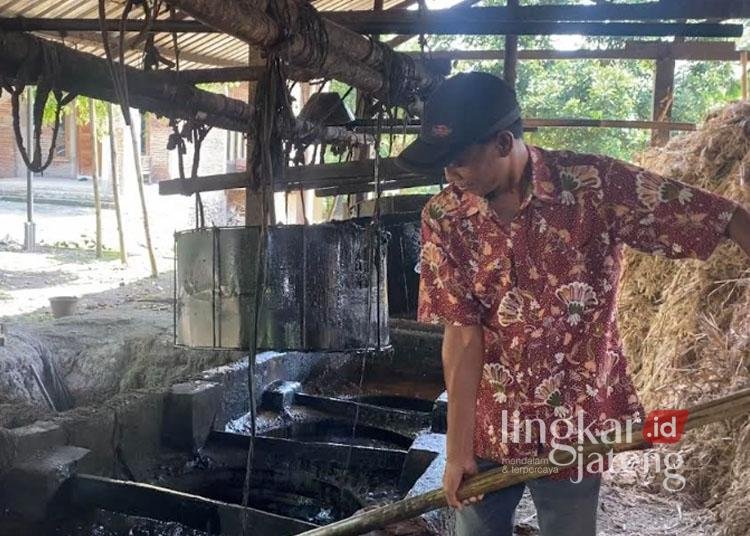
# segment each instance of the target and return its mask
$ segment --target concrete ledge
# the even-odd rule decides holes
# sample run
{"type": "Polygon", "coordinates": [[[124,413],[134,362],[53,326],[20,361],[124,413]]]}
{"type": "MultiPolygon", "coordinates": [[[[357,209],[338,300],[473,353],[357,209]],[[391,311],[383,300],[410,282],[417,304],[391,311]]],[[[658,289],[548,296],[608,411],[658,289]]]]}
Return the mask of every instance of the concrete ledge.
{"type": "Polygon", "coordinates": [[[223,391],[222,385],[218,383],[198,380],[172,385],[164,410],[164,417],[163,438],[165,443],[172,447],[197,452],[202,449],[211,431],[220,408],[223,391]]]}
{"type": "Polygon", "coordinates": [[[10,469],[3,479],[0,488],[0,502],[8,509],[30,520],[37,521],[43,520],[46,516],[50,502],[60,487],[77,469],[80,462],[90,453],[87,449],[70,446],[63,446],[41,453],[37,456],[19,464],[10,469]]]}

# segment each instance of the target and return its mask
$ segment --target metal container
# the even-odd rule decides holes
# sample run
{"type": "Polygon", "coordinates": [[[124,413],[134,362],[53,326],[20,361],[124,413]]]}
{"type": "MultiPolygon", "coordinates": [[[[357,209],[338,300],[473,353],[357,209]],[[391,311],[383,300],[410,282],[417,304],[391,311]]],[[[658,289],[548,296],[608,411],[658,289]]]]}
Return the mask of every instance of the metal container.
{"type": "MultiPolygon", "coordinates": [[[[386,249],[382,236],[378,238],[365,219],[315,225],[269,226],[267,236],[266,285],[261,296],[258,323],[258,350],[280,350],[333,351],[383,347],[388,345],[388,304],[386,286],[386,249]],[[379,248],[381,258],[375,263],[375,253],[379,248]],[[380,331],[378,336],[378,312],[380,317],[380,331]]],[[[179,345],[205,348],[248,349],[253,345],[254,337],[260,227],[253,226],[197,229],[175,233],[175,342],[179,345]]]]}
{"type": "Polygon", "coordinates": [[[49,298],[50,306],[54,318],[59,318],[72,315],[76,312],[78,297],[72,296],[58,296],[49,298]]]}
{"type": "Polygon", "coordinates": [[[419,268],[421,249],[421,230],[420,213],[406,213],[381,215],[381,224],[388,237],[388,253],[387,262],[388,282],[387,286],[388,292],[389,311],[390,315],[416,318],[420,275],[419,268]]]}
{"type": "MultiPolygon", "coordinates": [[[[432,198],[433,194],[406,194],[408,195],[385,196],[380,199],[381,226],[388,234],[388,298],[390,315],[415,319],[418,305],[419,277],[419,266],[421,250],[421,212],[426,203],[432,198]]],[[[375,209],[375,201],[371,199],[359,202],[350,210],[353,215],[372,217],[375,209]]]]}

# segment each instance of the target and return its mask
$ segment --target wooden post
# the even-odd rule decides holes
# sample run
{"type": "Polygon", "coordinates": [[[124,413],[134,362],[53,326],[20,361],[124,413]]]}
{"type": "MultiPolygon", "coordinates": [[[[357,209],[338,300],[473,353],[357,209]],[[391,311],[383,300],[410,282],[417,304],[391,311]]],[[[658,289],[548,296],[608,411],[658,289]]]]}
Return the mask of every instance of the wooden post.
{"type": "MultiPolygon", "coordinates": [[[[504,80],[513,88],[515,89],[517,77],[518,47],[518,35],[506,35],[505,40],[505,51],[503,73],[504,80]]],[[[507,0],[507,7],[511,12],[519,7],[519,0],[507,0]]]]}
{"type": "MultiPolygon", "coordinates": [[[[675,60],[666,46],[656,61],[654,83],[653,108],[653,121],[671,121],[674,93],[675,60]]],[[[664,145],[669,141],[670,133],[669,129],[661,129],[652,131],[651,145],[656,146],[660,146],[664,145]]]]}
{"type": "Polygon", "coordinates": [[[92,153],[92,178],[94,198],[94,202],[96,225],[96,258],[102,258],[102,229],[101,204],[98,169],[98,152],[96,130],[96,119],[94,102],[93,98],[89,98],[89,120],[91,133],[92,153]]]}
{"type": "Polygon", "coordinates": [[[114,204],[117,226],[120,256],[120,260],[123,265],[127,264],[126,246],[125,244],[119,190],[119,185],[117,177],[117,158],[115,134],[112,108],[112,104],[108,102],[107,107],[108,127],[109,131],[110,147],[111,178],[114,204]]]}
{"type": "Polygon", "coordinates": [[[742,98],[743,102],[748,100],[748,79],[747,75],[748,57],[748,51],[743,50],[741,53],[741,78],[742,98]]]}
{"type": "MultiPolygon", "coordinates": [[[[261,225],[263,209],[262,188],[257,190],[247,187],[245,190],[245,226],[257,225],[261,225]]],[[[255,144],[255,136],[247,136],[246,143],[246,171],[249,178],[253,174],[253,155],[255,144]]],[[[257,47],[248,45],[248,62],[250,65],[257,64],[263,61],[261,49],[257,47]]],[[[258,82],[252,81],[248,81],[248,104],[251,105],[255,102],[258,82]]],[[[272,214],[268,215],[268,223],[273,224],[275,223],[273,200],[273,191],[267,195],[266,206],[272,214]]],[[[270,180],[266,177],[261,177],[259,181],[270,180]]]]}
{"type": "Polygon", "coordinates": [[[134,126],[131,120],[127,126],[130,136],[135,166],[142,216],[146,245],[148,254],[152,277],[158,277],[158,271],[153,247],[151,239],[149,219],[144,189],[143,182],[143,177],[140,154],[140,150],[134,126]]]}

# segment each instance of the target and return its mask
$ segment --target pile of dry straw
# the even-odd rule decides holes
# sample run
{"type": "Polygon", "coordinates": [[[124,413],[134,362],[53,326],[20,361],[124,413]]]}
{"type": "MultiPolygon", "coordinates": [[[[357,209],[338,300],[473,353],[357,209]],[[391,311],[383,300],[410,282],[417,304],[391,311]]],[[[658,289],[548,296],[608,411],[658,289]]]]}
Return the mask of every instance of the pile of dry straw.
{"type": "MultiPolygon", "coordinates": [[[[695,260],[671,261],[628,250],[621,284],[619,322],[636,384],[646,409],[683,407],[720,396],[750,385],[750,262],[737,246],[726,240],[705,263],[695,260]]],[[[698,131],[673,138],[667,146],[646,151],[639,164],[656,172],[706,189],[744,203],[750,202],[750,103],[736,103],[711,114],[698,131]]],[[[681,471],[693,496],[716,512],[724,536],[750,535],[750,420],[746,417],[690,432],[676,448],[683,454],[685,464],[681,471]]]]}

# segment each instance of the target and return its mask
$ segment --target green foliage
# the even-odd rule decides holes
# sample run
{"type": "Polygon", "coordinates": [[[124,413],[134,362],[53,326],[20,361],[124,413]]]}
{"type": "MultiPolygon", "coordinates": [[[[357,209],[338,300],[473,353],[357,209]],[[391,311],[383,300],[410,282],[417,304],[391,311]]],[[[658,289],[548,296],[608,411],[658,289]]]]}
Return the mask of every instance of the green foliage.
{"type": "MultiPolygon", "coordinates": [[[[82,96],[76,96],[74,101],[63,107],[60,114],[61,118],[75,112],[76,125],[81,126],[89,124],[89,98],[82,96]]],[[[108,102],[94,100],[94,104],[96,119],[96,127],[97,137],[103,136],[107,131],[107,110],[108,102]]],[[[43,112],[43,124],[47,126],[53,125],[57,100],[54,95],[54,93],[50,93],[43,112]]],[[[36,91],[34,97],[36,99],[36,91]]]]}
{"type": "MultiPolygon", "coordinates": [[[[651,120],[653,92],[654,62],[638,60],[566,60],[562,61],[519,61],[517,89],[525,118],[577,118],[627,120],[651,120]]],[[[673,121],[699,122],[712,109],[740,97],[740,85],[737,64],[717,62],[678,62],[676,67],[673,121]]],[[[626,159],[645,148],[650,138],[650,130],[599,128],[544,128],[526,135],[529,142],[552,148],[565,148],[584,152],[601,153],[626,159]]],[[[504,49],[504,36],[431,36],[428,45],[433,49],[504,49]]],[[[520,36],[519,44],[520,49],[547,49],[564,44],[570,46],[573,39],[562,40],[558,37],[542,36],[520,36]]],[[[454,73],[475,70],[502,75],[502,61],[454,62],[454,73]]],[[[578,38],[575,45],[584,48],[611,48],[623,46],[627,38],[603,37],[578,38]]],[[[521,0],[522,5],[563,4],[582,4],[580,0],[521,0]]],[[[403,49],[419,50],[416,39],[404,44],[403,49]]],[[[481,5],[504,5],[506,0],[484,0],[481,5]]],[[[622,3],[634,3],[642,0],[627,0],[622,3]]],[[[738,40],[738,48],[748,43],[738,40]]]]}

